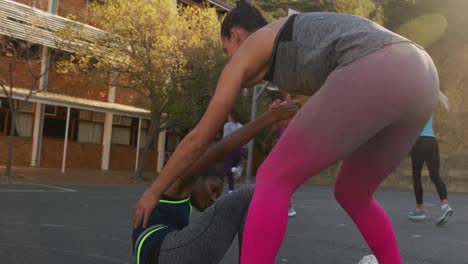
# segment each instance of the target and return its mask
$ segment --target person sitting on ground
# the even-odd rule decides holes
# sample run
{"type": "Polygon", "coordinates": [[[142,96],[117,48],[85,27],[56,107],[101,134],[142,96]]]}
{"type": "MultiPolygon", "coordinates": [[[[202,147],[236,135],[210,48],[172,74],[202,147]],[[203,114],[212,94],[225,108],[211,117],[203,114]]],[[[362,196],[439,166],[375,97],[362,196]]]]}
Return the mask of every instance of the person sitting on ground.
{"type": "MultiPolygon", "coordinates": [[[[142,218],[134,218],[132,239],[137,264],[150,264],[159,263],[163,264],[182,263],[204,264],[219,263],[229,248],[235,236],[238,235],[241,243],[244,222],[253,192],[253,185],[248,185],[220,198],[223,187],[223,176],[217,169],[205,169],[229,154],[243,146],[262,130],[282,120],[291,118],[299,108],[295,102],[287,102],[279,107],[266,112],[262,116],[227,136],[204,153],[193,167],[186,173],[185,177],[180,178],[165,192],[158,201],[151,201],[158,204],[144,219],[142,224],[142,218]],[[188,223],[192,211],[192,206],[204,213],[192,223],[188,223]]],[[[149,187],[135,207],[135,211],[140,210],[140,206],[145,202],[148,195],[152,196],[153,189],[149,187]]]]}

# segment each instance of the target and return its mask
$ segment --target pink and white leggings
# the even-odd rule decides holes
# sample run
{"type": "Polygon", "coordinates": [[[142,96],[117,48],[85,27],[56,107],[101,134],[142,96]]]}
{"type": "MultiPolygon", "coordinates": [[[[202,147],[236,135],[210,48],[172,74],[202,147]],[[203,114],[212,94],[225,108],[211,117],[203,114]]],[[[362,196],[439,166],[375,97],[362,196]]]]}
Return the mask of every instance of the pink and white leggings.
{"type": "Polygon", "coordinates": [[[255,192],[250,206],[244,231],[241,264],[273,264],[286,232],[288,206],[292,195],[303,183],[324,169],[339,161],[343,161],[334,189],[336,199],[352,219],[361,232],[380,264],[398,264],[402,262],[391,221],[384,210],[373,197],[373,193],[382,181],[391,173],[410,150],[435,108],[439,95],[439,83],[437,71],[429,55],[408,42],[388,46],[364,56],[350,64],[333,72],[318,92],[313,96],[308,101],[296,115],[279,141],[258,171],[255,192]]]}

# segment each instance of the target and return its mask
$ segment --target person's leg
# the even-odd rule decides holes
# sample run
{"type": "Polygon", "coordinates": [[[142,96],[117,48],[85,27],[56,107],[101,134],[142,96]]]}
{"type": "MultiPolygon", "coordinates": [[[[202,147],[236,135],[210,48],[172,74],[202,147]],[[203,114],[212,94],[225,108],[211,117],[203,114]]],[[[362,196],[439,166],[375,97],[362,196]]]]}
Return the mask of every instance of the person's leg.
{"type": "Polygon", "coordinates": [[[440,169],[440,164],[439,149],[437,139],[434,137],[427,137],[428,147],[427,149],[428,153],[427,161],[426,161],[429,172],[430,177],[435,186],[439,196],[441,203],[441,214],[436,221],[436,225],[441,225],[445,224],[450,216],[452,216],[453,212],[452,208],[448,204],[447,189],[445,183],[442,179],[439,173],[440,169]]]}
{"type": "Polygon", "coordinates": [[[234,163],[234,159],[235,159],[234,153],[232,153],[226,157],[223,161],[223,165],[222,170],[224,175],[228,178],[228,182],[229,190],[231,193],[234,189],[234,179],[232,169],[234,163]]]}
{"type": "Polygon", "coordinates": [[[239,166],[242,159],[242,155],[243,151],[244,150],[240,149],[233,153],[232,154],[232,164],[230,177],[229,179],[230,191],[234,191],[235,187],[235,175],[234,177],[235,172],[233,170],[239,166]]]}
{"type": "Polygon", "coordinates": [[[289,203],[288,215],[289,217],[293,217],[297,215],[297,214],[293,206],[291,200],[289,203]]]}
{"type": "Polygon", "coordinates": [[[414,219],[422,219],[426,217],[423,211],[423,188],[422,184],[421,175],[422,169],[426,158],[425,151],[426,146],[425,145],[425,141],[424,137],[419,137],[412,149],[411,154],[412,171],[413,181],[413,188],[415,196],[416,202],[416,209],[411,211],[408,215],[409,218],[414,219]]]}
{"type": "Polygon", "coordinates": [[[384,210],[373,197],[373,193],[381,182],[395,169],[411,148],[421,129],[427,120],[425,115],[412,117],[408,120],[403,120],[386,128],[348,157],[344,161],[335,185],[335,198],[356,224],[374,254],[381,264],[390,264],[401,263],[401,258],[391,222],[384,210]]]}
{"type": "Polygon", "coordinates": [[[221,196],[215,204],[210,207],[184,229],[168,234],[162,243],[159,255],[159,264],[185,263],[198,264],[215,264],[219,263],[229,248],[236,234],[242,235],[244,222],[254,189],[254,185],[246,185],[230,194],[221,196]]]}
{"type": "Polygon", "coordinates": [[[228,179],[229,189],[229,193],[233,192],[235,188],[235,184],[233,172],[231,171],[232,172],[228,174],[228,179]]]}
{"type": "Polygon", "coordinates": [[[427,140],[428,147],[427,150],[429,153],[426,162],[430,177],[435,186],[442,204],[448,204],[447,197],[447,191],[446,186],[439,173],[440,168],[440,164],[439,149],[437,140],[433,137],[428,137],[427,140]]]}
{"type": "MultiPolygon", "coordinates": [[[[336,162],[346,157],[387,127],[407,116],[418,116],[417,122],[406,124],[420,132],[432,112],[438,97],[438,80],[435,68],[427,54],[408,44],[399,44],[390,46],[366,56],[347,66],[332,73],[323,86],[302,108],[293,119],[285,132],[257,172],[256,190],[248,213],[242,248],[241,264],[272,264],[286,232],[288,204],[294,191],[309,178],[336,162]]],[[[392,244],[387,246],[395,248],[395,252],[389,251],[389,259],[395,259],[399,257],[397,246],[392,244]]],[[[412,141],[408,143],[410,147],[418,137],[416,132],[412,141]]],[[[391,226],[385,225],[388,230],[383,234],[391,234],[391,226]]],[[[387,238],[394,244],[394,236],[387,238]]],[[[384,176],[380,173],[377,183],[384,176]]]]}

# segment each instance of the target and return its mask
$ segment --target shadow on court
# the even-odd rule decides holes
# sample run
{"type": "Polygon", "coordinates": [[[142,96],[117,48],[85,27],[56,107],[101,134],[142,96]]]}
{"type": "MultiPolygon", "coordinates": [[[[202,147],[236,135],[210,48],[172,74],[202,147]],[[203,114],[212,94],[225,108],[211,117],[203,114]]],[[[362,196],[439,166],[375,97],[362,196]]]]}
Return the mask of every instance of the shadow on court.
{"type": "MultiPolygon", "coordinates": [[[[0,263],[73,264],[90,263],[134,263],[131,248],[131,216],[133,205],[144,189],[144,185],[0,185],[0,263]]],[[[297,263],[344,264],[357,263],[363,255],[371,254],[354,225],[333,199],[332,188],[320,186],[307,185],[301,188],[293,197],[293,203],[298,215],[290,219],[285,241],[278,255],[276,263],[297,263]]],[[[436,194],[426,193],[428,219],[423,222],[408,221],[405,214],[412,208],[414,201],[413,194],[408,191],[381,190],[375,196],[387,210],[392,219],[405,263],[418,264],[456,264],[467,263],[468,253],[468,194],[449,194],[452,207],[455,211],[454,219],[445,226],[440,228],[434,225],[440,209],[436,194]]],[[[221,264],[238,264],[238,247],[236,240],[221,264]]]]}

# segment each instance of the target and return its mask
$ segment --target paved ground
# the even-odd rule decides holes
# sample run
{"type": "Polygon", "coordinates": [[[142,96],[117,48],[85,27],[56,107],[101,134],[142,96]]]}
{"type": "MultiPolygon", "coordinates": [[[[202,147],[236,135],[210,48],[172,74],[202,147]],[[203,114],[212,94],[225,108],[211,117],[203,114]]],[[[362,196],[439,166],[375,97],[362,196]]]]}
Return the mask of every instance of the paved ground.
{"type": "MultiPolygon", "coordinates": [[[[43,264],[68,263],[73,264],[90,263],[133,263],[130,243],[130,229],[131,210],[134,203],[144,189],[144,185],[64,185],[2,184],[0,188],[0,263],[32,263],[43,264]]],[[[299,216],[290,219],[287,236],[275,263],[297,263],[344,264],[357,263],[362,256],[370,253],[362,238],[352,223],[335,202],[330,187],[307,185],[300,189],[292,198],[299,216]]],[[[428,206],[429,219],[424,222],[414,222],[406,219],[406,214],[411,208],[413,201],[413,193],[406,191],[381,190],[375,196],[387,210],[393,221],[405,263],[418,264],[463,264],[468,262],[468,194],[450,194],[451,205],[456,211],[454,219],[443,228],[435,227],[434,222],[439,210],[436,194],[430,192],[425,195],[428,206]]],[[[237,263],[237,246],[235,242],[222,263],[226,264],[237,263]]]]}

